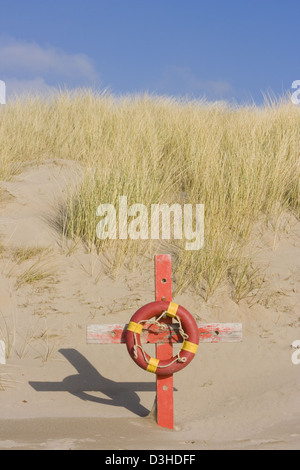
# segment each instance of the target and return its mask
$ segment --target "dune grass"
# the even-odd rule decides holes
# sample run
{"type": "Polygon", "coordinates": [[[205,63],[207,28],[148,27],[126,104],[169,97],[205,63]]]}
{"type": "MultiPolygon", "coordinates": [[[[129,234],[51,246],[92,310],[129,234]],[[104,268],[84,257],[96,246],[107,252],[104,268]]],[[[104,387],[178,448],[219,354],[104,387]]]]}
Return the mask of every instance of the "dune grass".
{"type": "Polygon", "coordinates": [[[118,196],[126,195],[129,203],[141,203],[150,209],[153,203],[200,203],[205,205],[205,245],[200,251],[188,251],[184,250],[184,241],[172,240],[164,245],[164,251],[173,254],[177,291],[190,287],[196,288],[207,300],[222,282],[226,282],[231,289],[233,298],[238,302],[260,286],[262,279],[252,261],[249,246],[254,227],[259,220],[278,220],[281,214],[289,211],[299,218],[300,186],[300,108],[284,99],[258,107],[230,107],[223,104],[211,104],[199,101],[176,100],[168,97],[138,96],[120,97],[83,91],[72,94],[65,91],[48,100],[37,97],[23,98],[10,103],[1,109],[0,126],[0,179],[10,179],[26,165],[52,158],[72,159],[81,162],[84,174],[82,181],[61,212],[60,225],[64,234],[76,241],[82,240],[89,249],[96,248],[98,252],[109,250],[114,254],[113,264],[116,269],[128,260],[139,263],[139,257],[158,248],[152,241],[130,240],[99,240],[96,236],[96,226],[99,220],[95,213],[99,204],[108,202],[117,206],[118,196]]]}
{"type": "Polygon", "coordinates": [[[53,278],[53,268],[49,267],[49,262],[46,258],[45,260],[39,260],[35,261],[32,265],[20,274],[18,275],[16,283],[16,289],[24,285],[32,284],[42,280],[49,280],[53,278]]]}
{"type": "Polygon", "coordinates": [[[23,247],[25,246],[19,246],[21,247],[14,248],[12,251],[12,259],[18,264],[20,264],[31,259],[35,257],[39,257],[39,260],[43,254],[47,254],[50,250],[46,247],[32,246],[23,247]]]}

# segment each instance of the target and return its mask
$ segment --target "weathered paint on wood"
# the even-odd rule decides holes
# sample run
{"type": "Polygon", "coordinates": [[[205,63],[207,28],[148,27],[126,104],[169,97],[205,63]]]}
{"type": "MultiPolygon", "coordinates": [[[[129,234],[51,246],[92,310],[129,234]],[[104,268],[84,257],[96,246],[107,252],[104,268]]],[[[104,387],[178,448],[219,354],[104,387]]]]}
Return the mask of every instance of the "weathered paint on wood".
{"type": "MultiPolygon", "coordinates": [[[[173,385],[173,375],[163,375],[165,376],[156,375],[156,414],[157,424],[162,427],[170,429],[174,429],[174,408],[173,385]]],[[[158,301],[165,300],[171,303],[172,299],[172,276],[171,255],[157,255],[155,258],[155,300],[158,301]]],[[[156,342],[156,358],[160,360],[170,360],[173,356],[173,349],[172,342],[169,341],[165,342],[156,342]]],[[[172,318],[166,316],[166,318],[162,319],[162,323],[168,330],[172,322],[172,318]]]]}
{"type": "MultiPolygon", "coordinates": [[[[197,323],[199,330],[199,341],[208,343],[231,342],[242,342],[242,323],[197,323]]],[[[124,338],[127,324],[92,324],[87,326],[87,343],[92,344],[102,344],[117,343],[115,344],[126,343],[124,338]]],[[[163,329],[156,325],[146,322],[143,330],[141,334],[141,343],[170,343],[183,342],[178,330],[178,325],[174,324],[168,324],[167,330],[163,329]]]]}

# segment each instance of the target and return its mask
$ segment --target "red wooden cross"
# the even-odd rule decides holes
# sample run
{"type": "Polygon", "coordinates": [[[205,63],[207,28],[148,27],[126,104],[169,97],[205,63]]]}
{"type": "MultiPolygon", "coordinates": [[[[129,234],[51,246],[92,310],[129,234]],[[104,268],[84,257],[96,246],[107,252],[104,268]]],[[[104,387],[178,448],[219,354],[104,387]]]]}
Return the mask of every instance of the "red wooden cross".
{"type": "MultiPolygon", "coordinates": [[[[156,343],[156,358],[162,360],[170,359],[173,355],[173,348],[172,344],[176,342],[182,342],[182,338],[178,331],[178,327],[172,324],[172,318],[166,317],[162,321],[169,324],[169,333],[152,324],[151,329],[147,330],[147,323],[145,323],[141,336],[141,343],[156,343]]],[[[156,375],[156,402],[157,424],[162,427],[173,429],[174,425],[173,381],[173,375],[160,376],[156,375]]],[[[242,325],[239,323],[197,323],[199,331],[199,342],[238,342],[242,340],[242,325]]],[[[155,258],[155,301],[165,300],[171,302],[172,300],[172,282],[171,259],[171,255],[157,255],[155,258]]],[[[104,344],[113,343],[125,343],[124,337],[127,325],[113,324],[108,325],[88,325],[87,330],[87,342],[104,344]]]]}

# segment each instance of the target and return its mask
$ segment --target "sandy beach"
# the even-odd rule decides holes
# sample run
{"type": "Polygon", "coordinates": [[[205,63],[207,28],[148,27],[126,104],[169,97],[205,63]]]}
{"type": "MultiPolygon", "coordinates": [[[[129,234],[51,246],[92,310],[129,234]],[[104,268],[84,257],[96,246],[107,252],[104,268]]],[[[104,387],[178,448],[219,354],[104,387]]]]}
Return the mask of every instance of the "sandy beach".
{"type": "Polygon", "coordinates": [[[67,189],[80,175],[80,167],[71,161],[55,160],[29,167],[12,181],[0,183],[6,194],[0,206],[0,316],[1,338],[6,344],[6,364],[0,365],[0,449],[103,449],[112,450],[157,449],[199,450],[212,449],[300,449],[300,366],[292,362],[293,342],[300,339],[300,222],[291,216],[283,229],[275,232],[270,228],[261,231],[257,248],[257,261],[265,267],[265,293],[259,301],[234,303],[226,290],[221,288],[206,303],[201,297],[189,292],[178,295],[173,300],[194,314],[199,322],[240,322],[243,327],[243,340],[239,343],[201,344],[192,363],[174,376],[175,430],[160,429],[150,414],[155,398],[155,377],[136,366],[128,354],[125,345],[87,345],[86,330],[88,324],[127,323],[138,308],[154,300],[154,266],[152,258],[145,258],[140,268],[133,271],[122,270],[115,280],[109,273],[109,263],[95,253],[86,253],[83,247],[72,248],[72,244],[63,238],[54,223],[56,206],[66,198],[67,189]],[[35,247],[35,253],[28,259],[17,258],[17,249],[35,247]],[[45,274],[31,283],[24,274],[33,273],[34,266],[45,274]]]}

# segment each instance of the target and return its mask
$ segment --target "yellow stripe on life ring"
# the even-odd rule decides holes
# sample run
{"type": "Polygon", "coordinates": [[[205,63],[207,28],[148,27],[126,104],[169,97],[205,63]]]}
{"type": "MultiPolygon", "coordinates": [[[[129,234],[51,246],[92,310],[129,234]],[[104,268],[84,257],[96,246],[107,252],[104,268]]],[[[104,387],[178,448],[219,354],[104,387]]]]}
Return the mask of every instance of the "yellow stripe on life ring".
{"type": "Polygon", "coordinates": [[[149,361],[149,363],[147,367],[147,371],[154,373],[156,372],[158,363],[159,363],[159,360],[154,358],[150,358],[149,361]]]}
{"type": "Polygon", "coordinates": [[[198,348],[198,345],[196,344],[185,340],[184,342],[183,340],[183,344],[181,349],[192,353],[195,354],[198,348]]]}
{"type": "Polygon", "coordinates": [[[172,318],[176,316],[179,305],[175,303],[171,302],[170,301],[166,314],[168,315],[166,316],[172,317],[172,318]]]}
{"type": "Polygon", "coordinates": [[[142,324],[139,324],[135,322],[131,321],[130,320],[129,326],[128,324],[127,330],[135,333],[140,334],[143,328],[142,324]]]}

